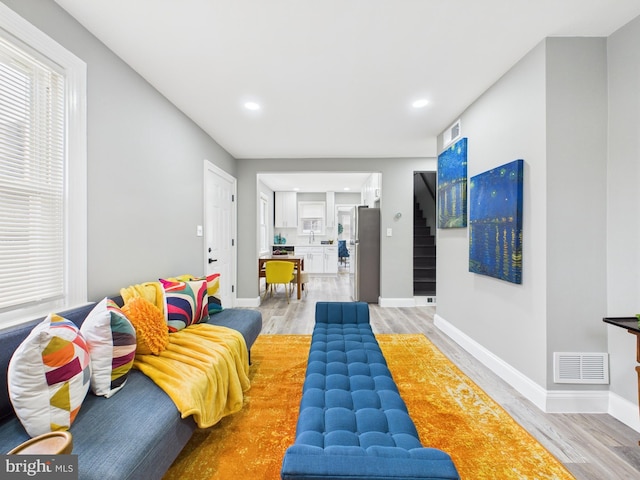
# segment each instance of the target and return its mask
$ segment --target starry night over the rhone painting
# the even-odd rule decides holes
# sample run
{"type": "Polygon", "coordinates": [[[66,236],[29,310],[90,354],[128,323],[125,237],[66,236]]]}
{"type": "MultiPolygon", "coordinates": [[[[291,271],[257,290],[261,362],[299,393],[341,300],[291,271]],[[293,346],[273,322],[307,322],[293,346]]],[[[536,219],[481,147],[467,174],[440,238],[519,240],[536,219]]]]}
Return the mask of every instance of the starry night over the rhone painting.
{"type": "Polygon", "coordinates": [[[438,228],[462,228],[467,226],[467,138],[462,138],[442,152],[438,158],[438,185],[437,189],[438,195],[438,228]]]}
{"type": "Polygon", "coordinates": [[[523,175],[524,161],[519,159],[470,178],[469,197],[469,271],[497,278],[517,284],[522,283],[522,247],[523,175]]]}

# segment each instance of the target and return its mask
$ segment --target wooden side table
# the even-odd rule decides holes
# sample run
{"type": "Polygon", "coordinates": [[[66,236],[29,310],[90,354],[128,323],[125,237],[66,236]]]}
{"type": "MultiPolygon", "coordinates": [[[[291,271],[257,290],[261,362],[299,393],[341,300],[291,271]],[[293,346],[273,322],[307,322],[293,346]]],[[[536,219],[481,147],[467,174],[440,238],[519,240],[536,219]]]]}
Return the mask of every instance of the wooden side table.
{"type": "Polygon", "coordinates": [[[47,433],[34,437],[11,450],[8,454],[48,455],[53,454],[71,454],[73,447],[72,435],[67,431],[60,431],[47,433]]]}
{"type": "MultiPolygon", "coordinates": [[[[637,317],[606,317],[602,319],[606,323],[626,329],[631,334],[636,335],[636,362],[640,364],[640,329],[637,317]]],[[[637,377],[639,407],[640,409],[640,365],[635,367],[637,377]]]]}

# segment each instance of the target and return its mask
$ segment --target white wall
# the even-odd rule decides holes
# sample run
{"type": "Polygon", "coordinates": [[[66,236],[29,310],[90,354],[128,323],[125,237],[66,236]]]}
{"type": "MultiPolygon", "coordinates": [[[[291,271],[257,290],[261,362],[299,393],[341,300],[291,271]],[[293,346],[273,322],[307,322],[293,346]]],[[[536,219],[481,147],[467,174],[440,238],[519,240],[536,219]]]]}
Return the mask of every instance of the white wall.
{"type": "MultiPolygon", "coordinates": [[[[607,271],[608,295],[607,316],[632,316],[640,312],[640,199],[638,192],[640,181],[640,48],[640,16],[609,37],[607,46],[609,79],[609,132],[607,176],[607,271]]],[[[610,354],[611,392],[637,405],[638,399],[635,353],[636,344],[635,337],[623,329],[609,326],[608,349],[610,354]]]]}
{"type": "Polygon", "coordinates": [[[115,293],[129,284],[187,272],[197,274],[204,272],[204,250],[202,238],[195,235],[197,224],[203,224],[203,159],[208,159],[230,174],[235,175],[235,160],[196,125],[56,4],[51,0],[2,0],[5,4],[87,63],[88,80],[88,294],[91,301],[115,293]]]}

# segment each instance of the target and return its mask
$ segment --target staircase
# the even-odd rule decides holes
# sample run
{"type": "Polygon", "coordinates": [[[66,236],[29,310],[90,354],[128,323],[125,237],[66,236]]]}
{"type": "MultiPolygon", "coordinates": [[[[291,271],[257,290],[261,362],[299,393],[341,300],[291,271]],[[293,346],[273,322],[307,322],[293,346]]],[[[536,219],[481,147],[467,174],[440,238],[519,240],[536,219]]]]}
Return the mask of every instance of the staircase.
{"type": "Polygon", "coordinates": [[[423,296],[436,297],[436,252],[435,237],[431,232],[431,228],[427,226],[423,213],[416,201],[414,204],[414,239],[413,284],[414,296],[423,296]]]}

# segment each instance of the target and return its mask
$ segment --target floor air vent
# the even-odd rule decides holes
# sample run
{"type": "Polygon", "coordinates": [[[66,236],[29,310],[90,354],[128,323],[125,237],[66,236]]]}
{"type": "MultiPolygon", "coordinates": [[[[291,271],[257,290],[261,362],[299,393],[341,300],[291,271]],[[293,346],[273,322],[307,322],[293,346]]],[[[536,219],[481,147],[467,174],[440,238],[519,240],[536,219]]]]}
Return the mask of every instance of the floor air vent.
{"type": "Polygon", "coordinates": [[[584,353],[554,352],[554,383],[561,383],[584,384],[609,384],[608,353],[584,353]]]}

